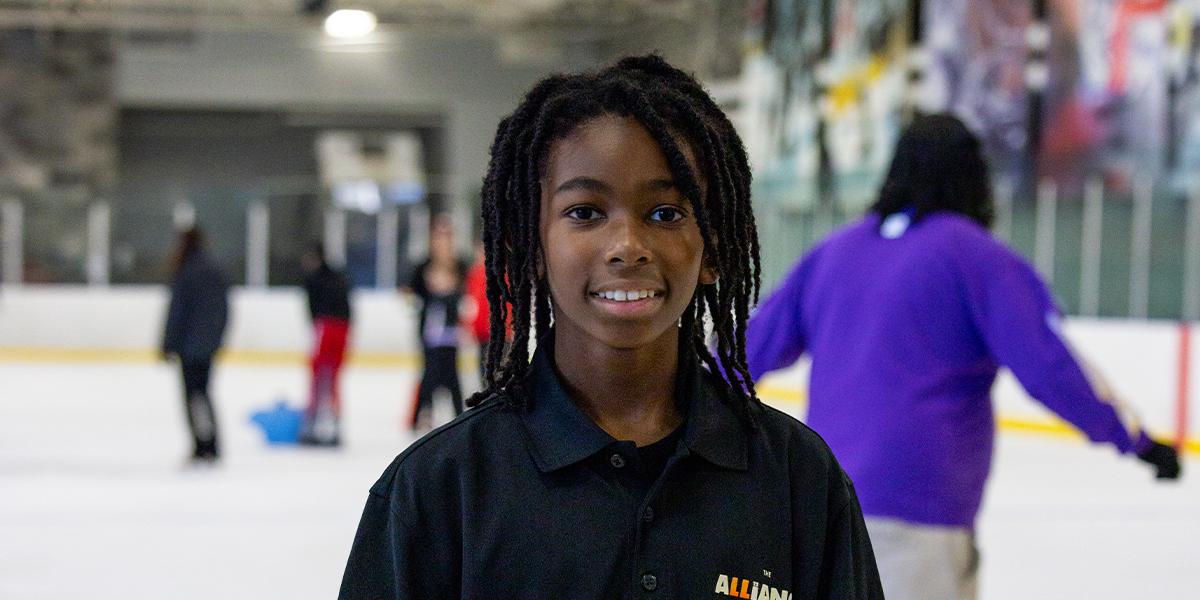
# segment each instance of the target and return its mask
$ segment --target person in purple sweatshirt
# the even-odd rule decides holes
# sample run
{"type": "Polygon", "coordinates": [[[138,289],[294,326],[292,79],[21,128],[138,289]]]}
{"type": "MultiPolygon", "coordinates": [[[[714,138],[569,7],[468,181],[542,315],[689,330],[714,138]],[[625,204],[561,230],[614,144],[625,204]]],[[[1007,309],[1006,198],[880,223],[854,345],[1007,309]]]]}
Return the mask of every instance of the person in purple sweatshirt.
{"type": "Polygon", "coordinates": [[[790,366],[806,351],[812,360],[807,424],[824,437],[856,486],[876,554],[884,590],[889,600],[975,599],[978,560],[973,531],[990,465],[995,427],[990,391],[1000,365],[1010,369],[1028,393],[1096,442],[1110,443],[1121,453],[1134,455],[1156,468],[1158,478],[1175,479],[1180,471],[1176,450],[1151,439],[1118,404],[1095,387],[1060,333],[1061,314],[1048,289],[1028,263],[988,233],[992,212],[988,175],[978,140],[955,117],[936,115],[917,118],[901,138],[878,200],[868,215],[827,238],[805,257],[749,320],[747,338],[747,362],[752,378],[790,366]]]}

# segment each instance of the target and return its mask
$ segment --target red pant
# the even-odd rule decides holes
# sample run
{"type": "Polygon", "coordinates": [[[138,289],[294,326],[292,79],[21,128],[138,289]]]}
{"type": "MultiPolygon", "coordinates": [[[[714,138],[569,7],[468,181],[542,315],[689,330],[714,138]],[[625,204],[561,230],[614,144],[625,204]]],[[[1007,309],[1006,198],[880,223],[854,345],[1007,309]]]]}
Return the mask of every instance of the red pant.
{"type": "Polygon", "coordinates": [[[344,319],[329,317],[318,317],[314,324],[314,345],[310,362],[312,374],[312,383],[307,415],[311,422],[322,404],[327,404],[335,416],[340,413],[340,395],[338,381],[339,375],[345,356],[349,332],[349,322],[344,319]]]}

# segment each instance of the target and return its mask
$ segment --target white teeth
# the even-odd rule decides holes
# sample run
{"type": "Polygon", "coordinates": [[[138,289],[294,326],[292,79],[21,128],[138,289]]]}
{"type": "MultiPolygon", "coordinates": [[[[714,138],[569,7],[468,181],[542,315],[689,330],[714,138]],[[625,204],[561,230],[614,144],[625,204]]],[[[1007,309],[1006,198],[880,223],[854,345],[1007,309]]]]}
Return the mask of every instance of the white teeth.
{"type": "Polygon", "coordinates": [[[629,301],[633,301],[656,296],[655,292],[651,290],[634,290],[630,291],[622,290],[610,291],[598,292],[593,295],[595,295],[609,300],[621,302],[629,301]]]}

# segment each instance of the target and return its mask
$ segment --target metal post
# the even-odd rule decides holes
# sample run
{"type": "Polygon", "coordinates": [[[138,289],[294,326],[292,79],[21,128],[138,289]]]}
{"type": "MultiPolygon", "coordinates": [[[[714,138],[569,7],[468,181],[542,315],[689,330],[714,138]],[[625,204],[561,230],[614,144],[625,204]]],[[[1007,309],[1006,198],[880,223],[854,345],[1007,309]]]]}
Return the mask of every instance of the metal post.
{"type": "Polygon", "coordinates": [[[247,208],[246,270],[246,286],[251,287],[265,287],[268,283],[269,247],[269,209],[264,201],[252,201],[247,208]]]}
{"type": "Polygon", "coordinates": [[[406,253],[410,263],[418,263],[424,260],[428,255],[430,216],[428,206],[424,204],[417,204],[410,207],[408,223],[409,227],[406,253]]]}
{"type": "Polygon", "coordinates": [[[1026,31],[1026,43],[1028,51],[1025,68],[1025,82],[1029,95],[1027,124],[1028,129],[1026,151],[1026,172],[1031,173],[1031,179],[1036,178],[1041,150],[1041,140],[1043,128],[1045,92],[1049,82],[1049,70],[1046,57],[1049,49],[1050,35],[1047,0],[1033,0],[1032,20],[1026,31]]]}
{"type": "Polygon", "coordinates": [[[88,211],[87,230],[88,249],[86,267],[86,277],[89,285],[108,285],[110,277],[111,207],[107,202],[98,201],[91,204],[88,211]]]}
{"type": "Polygon", "coordinates": [[[376,287],[380,289],[395,289],[397,282],[397,260],[399,237],[399,217],[398,208],[392,204],[383,208],[377,216],[376,259],[376,287]]]}
{"type": "Polygon", "coordinates": [[[456,205],[452,211],[452,217],[454,225],[456,248],[460,255],[469,256],[473,253],[473,225],[470,207],[465,202],[461,202],[456,205]]]}
{"type": "Polygon", "coordinates": [[[994,230],[996,236],[1007,243],[1011,243],[1011,233],[1014,202],[1015,184],[1011,178],[1005,178],[998,181],[995,188],[995,208],[996,214],[994,230]]]}
{"type": "Polygon", "coordinates": [[[834,217],[832,203],[819,201],[812,206],[813,216],[813,238],[812,242],[814,246],[820,243],[834,228],[833,221],[834,217]]]}
{"type": "Polygon", "coordinates": [[[1149,290],[1149,279],[1152,236],[1152,225],[1153,181],[1148,179],[1138,180],[1134,191],[1133,220],[1130,240],[1131,252],[1130,267],[1129,316],[1135,318],[1146,318],[1148,312],[1149,290]]]}
{"type": "Polygon", "coordinates": [[[337,208],[329,208],[324,212],[323,242],[327,261],[332,267],[343,268],[346,264],[346,218],[344,210],[337,208]]]}
{"type": "Polygon", "coordinates": [[[1102,242],[1104,187],[1103,180],[1097,176],[1088,180],[1086,185],[1082,219],[1080,291],[1080,314],[1088,316],[1097,316],[1099,312],[1100,288],[1100,277],[1102,257],[1102,242]]]}
{"type": "Polygon", "coordinates": [[[1038,185],[1036,198],[1035,251],[1035,263],[1048,285],[1052,286],[1054,279],[1056,228],[1057,198],[1057,189],[1055,183],[1049,180],[1044,180],[1038,185]]]}
{"type": "Polygon", "coordinates": [[[2,255],[3,270],[0,274],[0,282],[7,286],[19,286],[23,281],[24,261],[23,254],[23,228],[24,222],[23,207],[19,201],[9,198],[0,203],[0,223],[3,227],[0,231],[0,251],[2,255]]]}
{"type": "Polygon", "coordinates": [[[1184,265],[1184,282],[1183,319],[1190,321],[1200,321],[1200,185],[1191,188],[1188,200],[1184,265]]]}

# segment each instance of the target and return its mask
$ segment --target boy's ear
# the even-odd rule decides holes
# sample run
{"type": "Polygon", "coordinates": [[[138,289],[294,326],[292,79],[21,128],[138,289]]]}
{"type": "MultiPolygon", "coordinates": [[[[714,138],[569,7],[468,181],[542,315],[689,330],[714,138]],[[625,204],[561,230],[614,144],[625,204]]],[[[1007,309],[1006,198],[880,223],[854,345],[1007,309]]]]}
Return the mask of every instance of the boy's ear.
{"type": "Polygon", "coordinates": [[[711,261],[706,258],[705,259],[700,270],[698,283],[702,285],[714,285],[719,279],[719,272],[717,268],[711,264],[711,261]]]}

